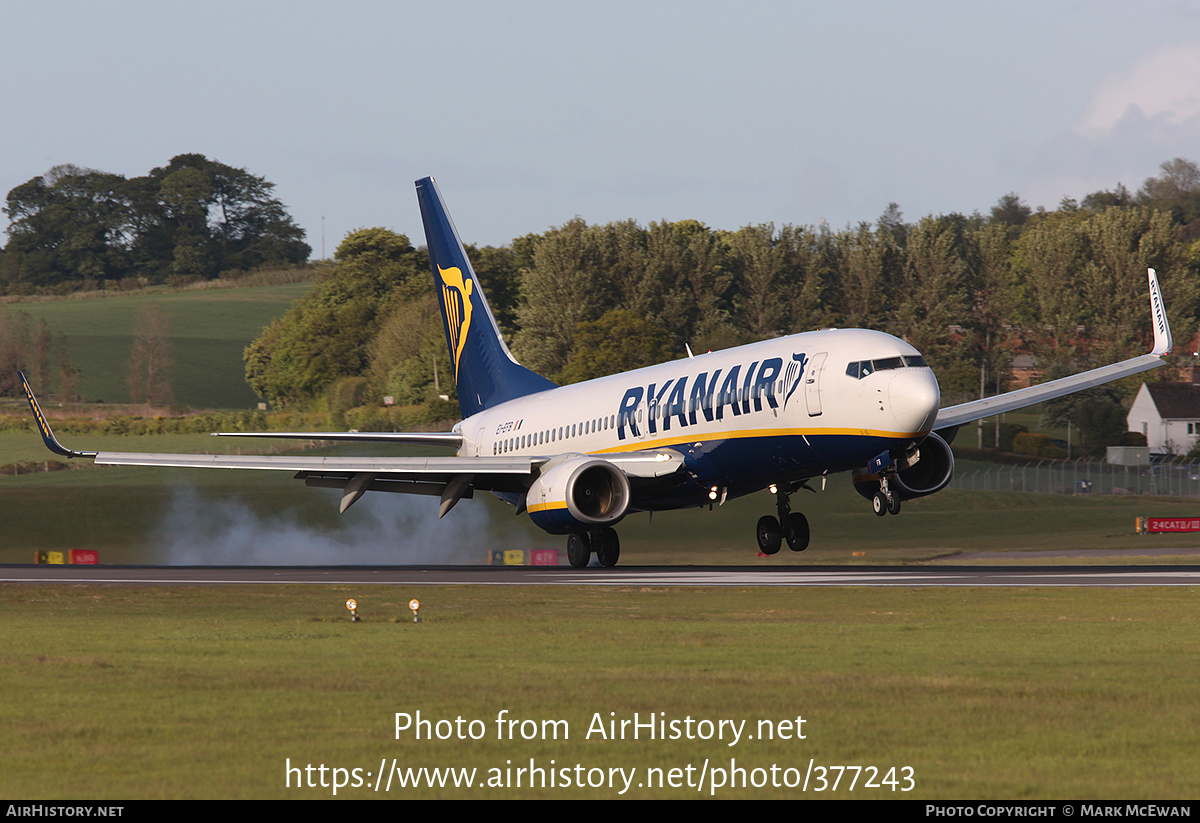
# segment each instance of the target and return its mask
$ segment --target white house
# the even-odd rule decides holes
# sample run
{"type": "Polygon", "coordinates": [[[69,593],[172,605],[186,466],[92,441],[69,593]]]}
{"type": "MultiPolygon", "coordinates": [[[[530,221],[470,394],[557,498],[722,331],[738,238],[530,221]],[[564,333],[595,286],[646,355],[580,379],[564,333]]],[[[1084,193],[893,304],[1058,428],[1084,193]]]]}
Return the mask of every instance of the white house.
{"type": "Polygon", "coordinates": [[[1145,434],[1151,455],[1182,455],[1190,451],[1200,434],[1200,384],[1192,382],[1164,382],[1160,383],[1143,383],[1127,415],[1128,430],[1145,434]]]}

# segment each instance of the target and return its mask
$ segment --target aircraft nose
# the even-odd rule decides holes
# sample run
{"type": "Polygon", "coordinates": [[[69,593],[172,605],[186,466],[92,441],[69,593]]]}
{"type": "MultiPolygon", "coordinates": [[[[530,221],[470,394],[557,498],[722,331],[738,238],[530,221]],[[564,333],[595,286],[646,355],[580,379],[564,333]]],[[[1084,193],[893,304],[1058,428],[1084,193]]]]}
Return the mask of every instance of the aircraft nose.
{"type": "Polygon", "coordinates": [[[936,378],[932,370],[927,368],[909,368],[897,371],[888,387],[892,413],[901,432],[928,432],[935,422],[940,400],[940,392],[936,378]]]}

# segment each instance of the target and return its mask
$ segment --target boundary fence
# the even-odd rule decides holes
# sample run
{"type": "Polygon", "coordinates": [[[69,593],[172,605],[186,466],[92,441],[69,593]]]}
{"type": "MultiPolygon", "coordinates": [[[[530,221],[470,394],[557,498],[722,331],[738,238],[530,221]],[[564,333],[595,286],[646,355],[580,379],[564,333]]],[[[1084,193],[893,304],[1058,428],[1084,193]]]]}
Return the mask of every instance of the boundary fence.
{"type": "Polygon", "coordinates": [[[1200,464],[1165,463],[1146,466],[1111,465],[1101,459],[1082,458],[1074,460],[1052,460],[1032,461],[1023,465],[997,465],[991,468],[956,473],[949,487],[962,490],[1018,491],[1057,494],[1101,494],[1200,497],[1200,464]]]}

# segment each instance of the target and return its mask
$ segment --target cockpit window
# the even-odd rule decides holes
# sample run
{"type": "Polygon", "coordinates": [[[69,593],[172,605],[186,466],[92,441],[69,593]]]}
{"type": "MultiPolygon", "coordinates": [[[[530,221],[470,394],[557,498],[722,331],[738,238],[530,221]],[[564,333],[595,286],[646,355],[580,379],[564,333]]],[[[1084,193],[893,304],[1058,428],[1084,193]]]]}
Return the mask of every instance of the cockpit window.
{"type": "Polygon", "coordinates": [[[878,371],[892,370],[907,367],[919,367],[928,368],[928,365],[923,357],[919,355],[906,355],[870,360],[851,362],[846,369],[846,374],[857,379],[862,379],[878,371]]]}

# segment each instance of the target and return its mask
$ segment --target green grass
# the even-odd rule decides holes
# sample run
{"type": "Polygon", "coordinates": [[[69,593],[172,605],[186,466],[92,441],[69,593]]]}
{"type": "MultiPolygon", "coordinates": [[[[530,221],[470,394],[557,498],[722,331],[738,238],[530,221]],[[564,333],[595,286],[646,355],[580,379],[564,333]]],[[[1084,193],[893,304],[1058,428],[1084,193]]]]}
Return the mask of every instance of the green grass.
{"type": "Polygon", "coordinates": [[[131,349],[131,327],[135,308],[141,303],[154,302],[171,315],[172,358],[174,366],[171,382],[176,403],[196,408],[251,408],[257,399],[244,380],[243,350],[269,324],[312,286],[306,283],[273,286],[115,296],[82,300],[62,300],[9,304],[9,311],[25,311],[35,321],[44,318],[54,332],[66,334],[72,363],[82,373],[77,393],[91,401],[130,402],[126,378],[131,349]]]}
{"type": "MultiPolygon", "coordinates": [[[[9,516],[0,537],[0,562],[29,562],[35,550],[99,549],[104,563],[165,563],[178,556],[163,547],[189,533],[192,563],[297,562],[298,557],[313,556],[312,562],[387,563],[481,562],[491,549],[563,547],[565,539],[546,535],[489,494],[463,501],[441,521],[436,518],[436,498],[373,493],[339,516],[336,490],[306,488],[288,472],[81,466],[78,471],[0,477],[0,498],[9,516]],[[348,547],[332,554],[315,552],[332,540],[348,547]],[[245,559],[232,548],[257,540],[245,559]],[[287,542],[269,539],[280,530],[289,532],[287,542]]],[[[1200,559],[1186,551],[1200,546],[1200,534],[1136,535],[1133,527],[1136,516],[1194,516],[1200,501],[1165,497],[1078,496],[1006,492],[947,491],[905,504],[900,516],[877,518],[844,476],[836,476],[822,493],[797,492],[792,505],[809,516],[813,538],[809,550],[797,554],[784,549],[773,558],[758,558],[753,529],[759,516],[774,512],[774,499],[766,492],[731,501],[720,507],[631,515],[619,525],[623,564],[739,564],[784,565],[954,562],[966,552],[1017,552],[1024,563],[1068,549],[1112,552],[1102,562],[1172,562],[1170,558],[1145,555],[1147,549],[1181,549],[1176,561],[1195,562],[1200,559]]],[[[197,435],[166,435],[154,437],[82,436],[68,438],[70,447],[137,451],[256,451],[270,444],[197,435]]],[[[0,433],[3,464],[48,456],[35,433],[0,433]]],[[[337,453],[364,452],[362,445],[328,450],[337,453]]],[[[371,453],[401,453],[397,448],[376,446],[371,453]]]]}
{"type": "MultiPolygon", "coordinates": [[[[329,797],[331,789],[285,788],[285,761],[377,771],[382,757],[410,766],[500,768],[536,759],[540,765],[671,769],[702,765],[808,769],[808,764],[912,766],[917,787],[911,793],[856,789],[807,796],[939,798],[1193,798],[1200,790],[1200,707],[1194,698],[1200,660],[1197,590],[931,589],[646,589],[497,587],[8,585],[0,588],[0,796],[35,798],[329,797]],[[668,741],[584,739],[596,714],[604,721],[660,712],[668,719],[788,720],[805,717],[804,740],[668,741]],[[425,719],[484,720],[486,735],[479,741],[396,739],[394,713],[419,711],[425,719]],[[502,709],[515,719],[568,721],[570,740],[497,740],[494,719],[502,709]],[[365,622],[349,624],[343,603],[355,596],[365,622]],[[414,595],[422,601],[422,624],[412,623],[405,604],[414,595]]],[[[615,789],[394,790],[390,797],[617,797],[615,789]]],[[[797,797],[798,789],[720,789],[718,797],[797,797]]],[[[631,797],[697,797],[696,790],[635,788],[631,797]]],[[[339,797],[384,797],[360,788],[341,790],[339,797]]]]}

